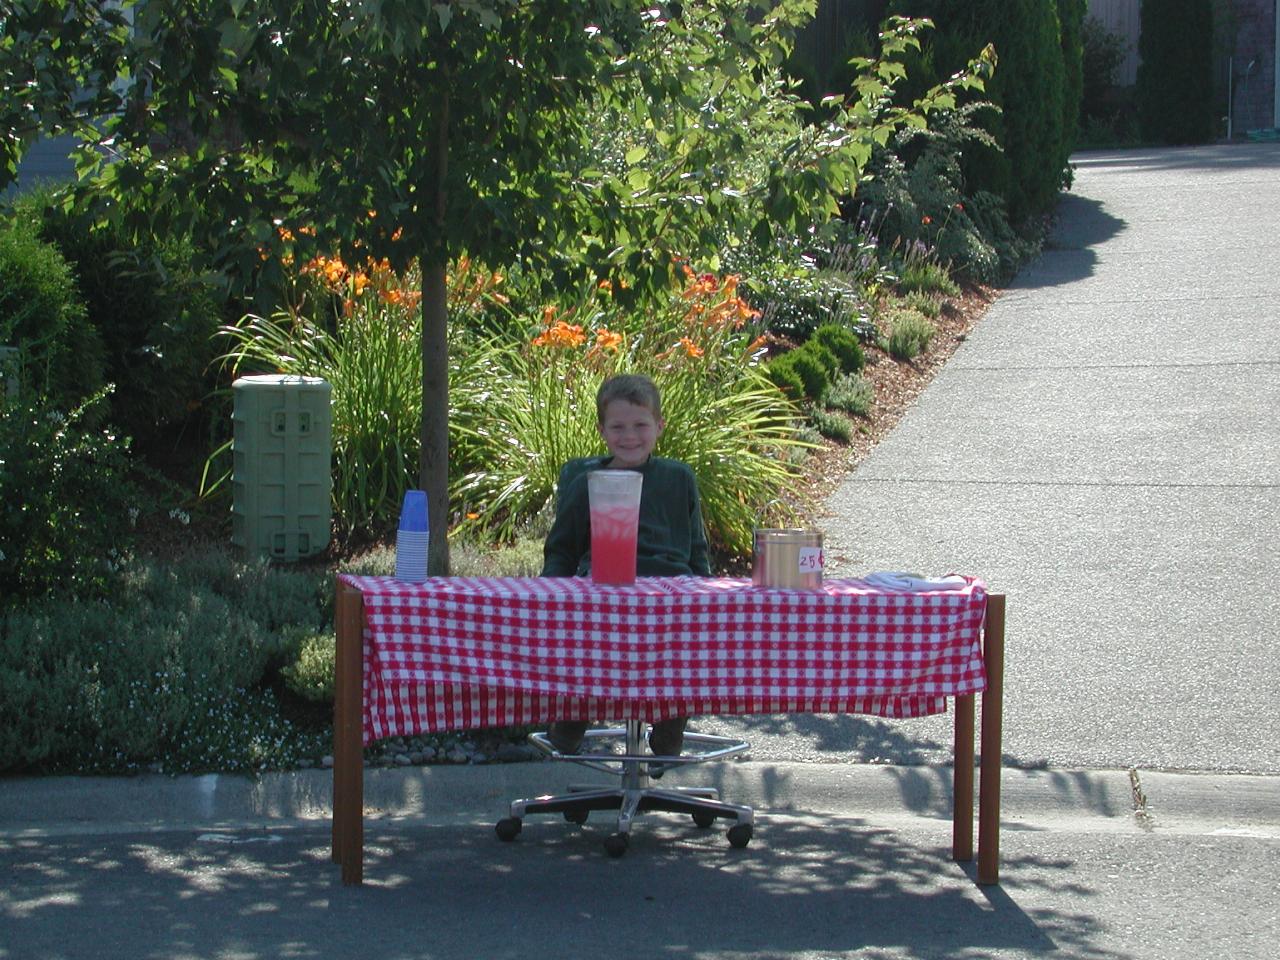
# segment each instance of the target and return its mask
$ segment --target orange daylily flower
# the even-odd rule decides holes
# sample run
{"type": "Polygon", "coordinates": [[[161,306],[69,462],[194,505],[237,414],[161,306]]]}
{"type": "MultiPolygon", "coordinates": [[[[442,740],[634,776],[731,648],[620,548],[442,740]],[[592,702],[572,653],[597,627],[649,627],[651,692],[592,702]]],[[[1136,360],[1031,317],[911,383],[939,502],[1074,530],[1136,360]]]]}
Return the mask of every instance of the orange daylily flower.
{"type": "Polygon", "coordinates": [[[610,331],[606,328],[602,327],[597,329],[596,336],[595,350],[616,352],[621,349],[623,342],[623,334],[610,331]]]}
{"type": "Polygon", "coordinates": [[[704,350],[688,337],[682,337],[675,345],[683,347],[687,355],[692,358],[702,357],[704,354],[704,350]]]}
{"type": "MultiPolygon", "coordinates": [[[[561,320],[549,326],[540,334],[532,340],[533,345],[563,348],[570,348],[579,346],[587,339],[580,325],[570,325],[561,320]]],[[[555,308],[549,308],[553,313],[555,308]]]]}

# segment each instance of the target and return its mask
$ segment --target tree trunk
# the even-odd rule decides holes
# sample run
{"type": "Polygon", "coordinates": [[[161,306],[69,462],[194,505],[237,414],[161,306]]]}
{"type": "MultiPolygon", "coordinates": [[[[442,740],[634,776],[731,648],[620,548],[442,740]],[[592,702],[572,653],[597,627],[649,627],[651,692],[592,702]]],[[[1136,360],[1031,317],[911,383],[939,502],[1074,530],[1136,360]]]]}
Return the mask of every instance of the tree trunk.
{"type": "Polygon", "coordinates": [[[448,313],[447,294],[448,233],[446,221],[447,207],[447,179],[449,152],[450,97],[446,93],[438,103],[433,142],[428,146],[435,159],[432,181],[424,193],[431,198],[431,211],[436,231],[432,246],[433,254],[422,261],[422,358],[423,386],[421,428],[420,483],[427,495],[430,532],[427,573],[432,576],[449,576],[449,553],[447,536],[450,514],[448,499],[449,458],[448,453],[448,357],[447,334],[448,313]]]}
{"type": "Polygon", "coordinates": [[[420,486],[427,493],[430,534],[427,572],[432,576],[447,576],[449,572],[449,554],[447,536],[450,515],[448,499],[448,382],[446,264],[423,264],[422,273],[422,325],[423,403],[421,421],[420,486]]]}

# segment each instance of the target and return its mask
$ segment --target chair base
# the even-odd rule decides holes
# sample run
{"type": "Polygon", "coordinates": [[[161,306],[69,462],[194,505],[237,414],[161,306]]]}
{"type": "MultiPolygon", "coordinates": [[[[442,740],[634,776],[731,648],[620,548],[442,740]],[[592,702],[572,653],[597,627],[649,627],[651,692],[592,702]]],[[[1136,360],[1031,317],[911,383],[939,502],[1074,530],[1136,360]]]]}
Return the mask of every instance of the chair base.
{"type": "Polygon", "coordinates": [[[726,836],[735,848],[745,847],[753,836],[753,808],[724,802],[713,787],[659,787],[652,785],[650,767],[667,769],[722,759],[745,752],[750,744],[733,738],[686,732],[685,745],[701,749],[678,756],[655,756],[644,753],[644,721],[628,720],[622,728],[588,730],[584,741],[612,746],[621,743],[622,753],[586,751],[563,755],[552,746],[545,733],[530,734],[530,742],[554,759],[564,760],[620,776],[619,787],[571,786],[568,794],[516,800],[510,804],[510,815],[496,824],[497,835],[504,840],[513,840],[519,833],[525,815],[560,812],[568,822],[585,823],[592,810],[618,810],[617,831],[605,839],[605,847],[610,856],[619,856],[627,850],[632,825],[639,813],[654,811],[689,814],[700,828],[710,827],[718,818],[734,821],[726,836]]]}

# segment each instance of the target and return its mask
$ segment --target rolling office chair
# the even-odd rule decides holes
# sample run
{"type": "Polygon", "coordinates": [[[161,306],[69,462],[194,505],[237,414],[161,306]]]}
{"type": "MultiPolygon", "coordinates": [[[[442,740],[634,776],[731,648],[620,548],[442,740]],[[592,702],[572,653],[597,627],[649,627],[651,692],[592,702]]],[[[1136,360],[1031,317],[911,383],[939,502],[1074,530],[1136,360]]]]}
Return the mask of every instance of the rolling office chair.
{"type": "Polygon", "coordinates": [[[611,751],[620,746],[622,752],[594,752],[588,748],[574,754],[561,754],[551,743],[546,733],[530,734],[530,742],[553,759],[564,760],[619,776],[619,786],[571,785],[569,794],[514,800],[510,806],[510,815],[495,824],[499,839],[510,842],[521,832],[523,818],[530,814],[561,812],[567,822],[584,824],[592,810],[618,810],[617,830],[603,841],[609,856],[618,857],[626,853],[633,821],[638,813],[653,811],[688,813],[698,827],[708,828],[719,818],[735,821],[726,834],[732,847],[745,848],[753,835],[753,808],[723,802],[714,787],[657,787],[650,781],[671,768],[727,758],[748,751],[750,743],[733,738],[685,732],[684,743],[695,750],[676,756],[655,756],[644,753],[644,721],[628,719],[623,727],[587,730],[584,744],[607,745],[611,751]]]}

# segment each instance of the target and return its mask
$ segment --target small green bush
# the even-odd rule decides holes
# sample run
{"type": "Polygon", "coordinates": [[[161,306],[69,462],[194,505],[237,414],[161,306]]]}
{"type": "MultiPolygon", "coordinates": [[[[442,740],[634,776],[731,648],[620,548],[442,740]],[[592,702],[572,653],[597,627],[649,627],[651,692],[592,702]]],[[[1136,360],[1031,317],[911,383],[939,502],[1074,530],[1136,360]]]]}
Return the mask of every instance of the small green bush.
{"type": "Polygon", "coordinates": [[[103,345],[89,323],[70,268],[56,248],[39,240],[20,223],[0,224],[0,345],[19,347],[22,357],[21,382],[38,395],[51,397],[57,407],[67,410],[103,385],[103,345]]]}
{"type": "Polygon", "coordinates": [[[911,360],[925,350],[936,331],[932,323],[925,317],[916,311],[906,308],[901,308],[895,311],[891,323],[891,331],[888,338],[888,353],[897,360],[911,360]]]}
{"type": "MultiPolygon", "coordinates": [[[[543,546],[553,513],[553,503],[546,517],[537,517],[514,537],[510,543],[496,544],[463,538],[456,534],[450,537],[450,573],[454,576],[494,577],[511,576],[535,576],[540,573],[543,562],[543,546]]],[[[376,546],[364,553],[348,558],[339,565],[340,572],[364,576],[394,576],[396,558],[394,547],[376,546]]],[[[327,580],[321,594],[324,623],[333,620],[327,604],[332,602],[332,582],[327,580]]]]}
{"type": "Polygon", "coordinates": [[[325,573],[274,564],[265,558],[244,559],[227,549],[216,548],[185,556],[175,565],[146,564],[129,571],[130,588],[148,602],[164,607],[178,604],[191,584],[197,584],[229,602],[234,602],[239,612],[260,627],[263,633],[263,668],[275,669],[289,662],[296,654],[300,638],[289,633],[290,628],[305,632],[317,630],[323,625],[328,606],[332,602],[333,580],[325,573]]]}
{"type": "Polygon", "coordinates": [[[946,267],[934,260],[921,257],[910,257],[904,262],[896,285],[900,293],[907,295],[914,293],[933,295],[957,296],[960,291],[959,286],[952,280],[946,267]]]}
{"type": "MultiPolygon", "coordinates": [[[[789,352],[793,368],[802,381],[804,396],[816,402],[820,402],[829,384],[828,367],[817,350],[806,349],[807,345],[789,352]]],[[[829,356],[831,353],[822,348],[829,356]]]]}
{"type": "Polygon", "coordinates": [[[451,544],[451,569],[455,576],[535,576],[540,573],[543,562],[543,545],[546,533],[550,528],[548,523],[545,530],[535,535],[528,529],[509,544],[499,548],[486,544],[464,541],[451,544]]]}
{"type": "Polygon", "coordinates": [[[103,595],[115,582],[117,572],[135,537],[133,520],[147,508],[128,459],[128,442],[107,431],[86,429],[83,421],[105,403],[105,391],[65,414],[50,400],[8,402],[0,397],[0,610],[23,600],[62,590],[86,597],[103,595]]]}
{"type": "Polygon", "coordinates": [[[937,297],[917,291],[914,291],[903,298],[903,305],[918,312],[932,320],[937,318],[941,311],[941,303],[937,297]]]}
{"type": "Polygon", "coordinates": [[[790,399],[797,401],[803,398],[805,394],[805,387],[804,382],[796,368],[796,362],[791,352],[772,359],[765,368],[765,372],[771,381],[790,399]]]}
{"type": "Polygon", "coordinates": [[[812,340],[822,344],[835,355],[839,362],[839,370],[847,374],[858,373],[865,365],[865,355],[857,336],[843,327],[828,323],[815,330],[812,340]]]}
{"type": "Polygon", "coordinates": [[[289,689],[304,699],[319,703],[332,703],[335,685],[336,638],[333,633],[309,633],[301,638],[296,658],[282,672],[289,689]]]}
{"type": "Polygon", "coordinates": [[[741,291],[747,302],[762,313],[762,323],[770,332],[797,340],[807,339],[817,327],[829,322],[837,322],[849,315],[858,316],[862,296],[848,275],[832,270],[794,274],[753,276],[748,286],[741,291]]]}
{"type": "Polygon", "coordinates": [[[1057,0],[1059,29],[1064,71],[1063,121],[1060,162],[1063,169],[1067,168],[1069,155],[1075,147],[1083,97],[1084,79],[1083,33],[1088,4],[1086,0],[1057,0]]]}
{"type": "Polygon", "coordinates": [[[832,382],[824,401],[828,407],[857,415],[868,415],[874,402],[874,387],[866,378],[858,375],[843,375],[832,382]]]}
{"type": "Polygon", "coordinates": [[[841,371],[841,363],[836,353],[820,340],[810,339],[798,348],[796,352],[811,354],[820,362],[826,374],[828,382],[841,371]]]}
{"type": "Polygon", "coordinates": [[[848,419],[841,414],[819,408],[812,411],[812,419],[817,429],[822,436],[845,443],[849,442],[852,436],[853,428],[848,419]]]}

